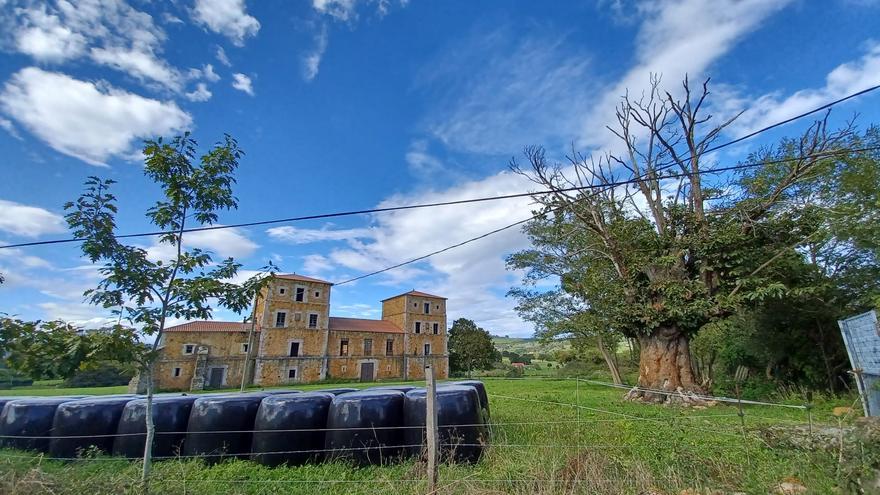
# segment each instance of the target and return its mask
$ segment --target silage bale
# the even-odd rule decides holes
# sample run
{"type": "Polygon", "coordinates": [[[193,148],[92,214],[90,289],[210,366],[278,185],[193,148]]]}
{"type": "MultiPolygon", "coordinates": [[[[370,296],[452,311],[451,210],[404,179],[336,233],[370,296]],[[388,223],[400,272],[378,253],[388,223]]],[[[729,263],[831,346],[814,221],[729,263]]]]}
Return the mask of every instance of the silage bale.
{"type": "Polygon", "coordinates": [[[183,450],[184,456],[203,456],[208,463],[217,462],[227,457],[247,458],[250,452],[255,419],[260,403],[269,394],[261,393],[247,393],[243,394],[231,394],[199,398],[194,402],[190,413],[186,437],[183,450]]]}
{"type": "Polygon", "coordinates": [[[265,397],[261,403],[255,419],[251,459],[261,464],[275,466],[282,464],[297,465],[322,459],[325,440],[325,433],[330,405],[335,395],[328,393],[312,392],[306,393],[265,397]]]}
{"type": "Polygon", "coordinates": [[[79,399],[81,397],[34,397],[8,401],[0,414],[0,438],[0,446],[15,448],[23,450],[33,450],[41,452],[48,452],[49,446],[49,440],[56,411],[59,405],[70,401],[79,399]],[[22,438],[4,438],[9,436],[22,438]],[[24,438],[26,437],[41,437],[39,438],[24,438]]]}
{"type": "Polygon", "coordinates": [[[93,397],[65,402],[59,405],[55,413],[49,450],[51,456],[61,458],[75,458],[92,448],[104,453],[111,453],[114,439],[122,413],[126,404],[137,396],[113,395],[115,396],[93,397]]]}
{"type": "Polygon", "coordinates": [[[404,392],[386,389],[378,390],[374,389],[342,394],[333,399],[328,415],[325,448],[329,450],[330,457],[350,460],[357,465],[379,464],[393,461],[399,459],[402,453],[403,433],[402,435],[404,392]]]}
{"type": "MultiPolygon", "coordinates": [[[[443,459],[458,462],[474,463],[478,461],[488,441],[487,430],[482,420],[482,414],[478,391],[475,387],[466,385],[446,385],[437,388],[436,399],[440,452],[443,459]]],[[[416,389],[406,393],[404,410],[405,426],[405,443],[411,446],[406,449],[410,455],[420,455],[426,444],[426,417],[427,413],[425,389],[416,389]]]]}
{"type": "MultiPolygon", "coordinates": [[[[153,420],[156,434],[153,442],[152,455],[158,458],[175,456],[179,454],[186,434],[189,417],[192,406],[198,396],[178,395],[158,395],[153,397],[153,420]]],[[[139,458],[143,456],[146,436],[146,398],[133,400],[126,404],[119,422],[117,431],[119,435],[114,441],[113,454],[130,458],[139,458]]]]}

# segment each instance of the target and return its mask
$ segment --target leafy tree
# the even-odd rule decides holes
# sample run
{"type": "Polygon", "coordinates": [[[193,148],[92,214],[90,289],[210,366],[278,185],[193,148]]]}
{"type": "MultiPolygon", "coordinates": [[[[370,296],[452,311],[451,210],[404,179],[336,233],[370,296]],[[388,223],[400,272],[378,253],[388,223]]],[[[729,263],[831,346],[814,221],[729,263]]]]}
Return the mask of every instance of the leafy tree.
{"type": "Polygon", "coordinates": [[[162,139],[146,141],[143,151],[145,158],[144,174],[161,188],[162,196],[146,213],[148,220],[163,232],[158,241],[170,246],[174,252],[170,260],[152,260],[144,248],[121,243],[115,234],[117,209],[116,198],[110,191],[113,181],[91,176],[85,183],[85,192],[74,202],[66,203],[66,219],[76,238],[82,239],[81,250],[93,263],[103,263],[100,272],[104,277],[95,288],[86,291],[85,296],[92,304],[112,308],[137,327],[142,335],[152,337],[154,342],[139,361],[147,392],[145,451],[142,478],[147,489],[153,439],[155,434],[152,409],[154,363],[168,318],[209,319],[212,314],[212,301],[216,300],[218,305],[239,313],[249,306],[251,298],[250,288],[259,282],[253,279],[242,287],[230,282],[241,266],[231,258],[214,263],[210,254],[202,250],[185,248],[184,235],[187,228],[213,225],[217,220],[219,211],[237,208],[238,203],[232,191],[239,160],[243,153],[234,139],[227,136],[196,161],[196,143],[188,133],[166,142],[162,139]]]}
{"type": "Polygon", "coordinates": [[[479,327],[471,320],[460,318],[454,321],[448,335],[449,363],[451,371],[461,373],[466,372],[470,378],[472,370],[488,370],[502,358],[494,345],[489,332],[479,327]]]}
{"type": "MultiPolygon", "coordinates": [[[[713,183],[701,174],[709,165],[703,155],[733,119],[715,125],[702,113],[709,93],[707,82],[694,94],[685,78],[681,99],[661,91],[656,77],[649,91],[636,101],[625,95],[617,111],[617,124],[610,130],[621,140],[623,154],[589,157],[573,152],[565,166],[548,161],[541,147],[526,148],[527,168],[514,161],[511,167],[553,194],[535,196],[544,214],[524,227],[534,247],[509,257],[510,268],[527,270],[526,283],[559,276],[561,291],[583,302],[596,316],[588,323],[596,329],[608,329],[639,341],[640,353],[638,386],[648,389],[705,391],[693,371],[690,341],[704,325],[734,315],[741,306],[785,293],[787,287],[775,278],[779,273],[775,261],[791,255],[816,232],[816,226],[786,212],[783,199],[803,181],[817,174],[821,165],[846,154],[841,151],[852,135],[852,127],[830,132],[824,119],[815,123],[799,138],[788,140],[766,154],[786,159],[766,164],[736,184],[724,183],[724,176],[713,183]],[[636,178],[632,187],[612,187],[618,166],[636,178]]],[[[680,396],[633,391],[629,398],[661,401],[684,399],[680,396]]]]}
{"type": "MultiPolygon", "coordinates": [[[[816,172],[791,188],[769,215],[788,218],[797,225],[807,225],[811,233],[799,249],[778,253],[773,262],[777,269],[773,279],[787,288],[784,292],[755,304],[731,318],[705,327],[695,341],[695,353],[703,364],[699,367],[711,374],[716,363],[728,372],[740,364],[763,370],[766,379],[791,381],[811,387],[824,387],[834,392],[846,377],[847,357],[837,326],[837,320],[871,308],[880,290],[880,240],[876,236],[880,222],[880,154],[880,130],[871,126],[862,136],[853,135],[846,144],[846,148],[865,150],[856,154],[842,155],[835,160],[826,160],[817,166],[816,172]]],[[[742,179],[745,187],[761,187],[774,170],[761,170],[742,179]]],[[[774,159],[780,155],[771,152],[752,155],[751,160],[774,159]]]]}
{"type": "Polygon", "coordinates": [[[83,334],[74,326],[59,320],[46,322],[40,321],[31,322],[5,317],[0,320],[0,355],[5,356],[5,361],[8,367],[36,379],[50,379],[69,378],[86,358],[89,351],[88,336],[83,334]]]}
{"type": "Polygon", "coordinates": [[[604,321],[597,321],[600,315],[588,307],[583,301],[560,289],[551,291],[542,292],[521,288],[514,288],[507,294],[517,298],[518,302],[516,310],[526,320],[535,324],[536,336],[546,343],[562,339],[570,340],[575,348],[580,349],[591,347],[599,349],[615,384],[623,384],[616,357],[616,348],[620,338],[604,321]]]}

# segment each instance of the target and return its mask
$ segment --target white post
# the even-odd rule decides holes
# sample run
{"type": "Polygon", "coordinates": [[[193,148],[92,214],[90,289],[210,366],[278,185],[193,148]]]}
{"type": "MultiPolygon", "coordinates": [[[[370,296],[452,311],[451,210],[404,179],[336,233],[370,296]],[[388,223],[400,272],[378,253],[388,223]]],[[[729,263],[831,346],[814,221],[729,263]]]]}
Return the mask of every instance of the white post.
{"type": "Polygon", "coordinates": [[[436,384],[434,380],[434,372],[431,365],[425,366],[426,386],[426,426],[427,448],[427,468],[429,487],[429,493],[435,493],[437,488],[438,470],[438,458],[439,454],[438,447],[439,440],[438,427],[438,421],[436,400],[436,384]]]}

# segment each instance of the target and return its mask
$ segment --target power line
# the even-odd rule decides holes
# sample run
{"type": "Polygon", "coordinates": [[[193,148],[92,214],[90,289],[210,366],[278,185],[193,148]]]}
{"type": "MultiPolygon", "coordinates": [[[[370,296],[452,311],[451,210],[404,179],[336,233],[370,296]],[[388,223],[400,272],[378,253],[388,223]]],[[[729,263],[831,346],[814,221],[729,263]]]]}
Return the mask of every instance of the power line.
{"type": "MultiPolygon", "coordinates": [[[[334,284],[338,286],[353,282],[383,273],[417,262],[482,239],[528,222],[544,215],[562,210],[568,206],[564,205],[547,211],[541,212],[529,217],[458,243],[388,267],[345,280],[334,284]]],[[[854,153],[880,150],[880,146],[852,149],[842,149],[782,159],[747,163],[731,166],[697,171],[698,175],[719,173],[738,170],[811,158],[818,158],[845,153],[854,153]]],[[[626,180],[579,187],[578,190],[591,189],[604,189],[633,184],[645,180],[643,175],[626,180]]],[[[692,173],[676,173],[664,175],[662,179],[690,177],[692,173]]],[[[588,198],[586,197],[575,200],[579,201],[588,198]]],[[[596,195],[602,191],[596,191],[596,195]]]]}
{"type": "MultiPolygon", "coordinates": [[[[603,187],[613,187],[613,184],[574,187],[556,190],[535,191],[522,193],[439,202],[345,211],[241,223],[220,225],[213,225],[184,229],[181,233],[187,233],[247,227],[321,219],[376,213],[465,204],[510,199],[563,192],[572,192],[603,187]]],[[[829,108],[846,101],[871,92],[880,89],[880,84],[856,92],[779,122],[767,126],[732,140],[704,150],[703,154],[710,153],[743,141],[759,134],[829,108]]],[[[83,242],[80,238],[67,238],[2,245],[0,249],[6,249],[78,242],[83,242]]],[[[115,239],[162,236],[175,232],[163,231],[153,231],[140,233],[115,235],[115,239]]],[[[669,168],[671,165],[654,170],[656,172],[669,168]]],[[[643,180],[645,177],[636,177],[634,181],[643,180]]]]}

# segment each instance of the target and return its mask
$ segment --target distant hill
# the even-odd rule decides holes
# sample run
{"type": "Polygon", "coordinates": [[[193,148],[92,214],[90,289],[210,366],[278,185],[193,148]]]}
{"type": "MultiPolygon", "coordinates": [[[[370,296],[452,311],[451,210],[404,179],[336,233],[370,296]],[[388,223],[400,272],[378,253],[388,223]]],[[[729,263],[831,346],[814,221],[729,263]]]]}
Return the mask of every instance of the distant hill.
{"type": "Polygon", "coordinates": [[[492,340],[494,344],[499,351],[503,351],[514,352],[518,354],[528,354],[551,353],[557,350],[569,349],[571,345],[567,342],[553,342],[544,344],[535,338],[519,338],[496,336],[492,336],[492,340]]]}

